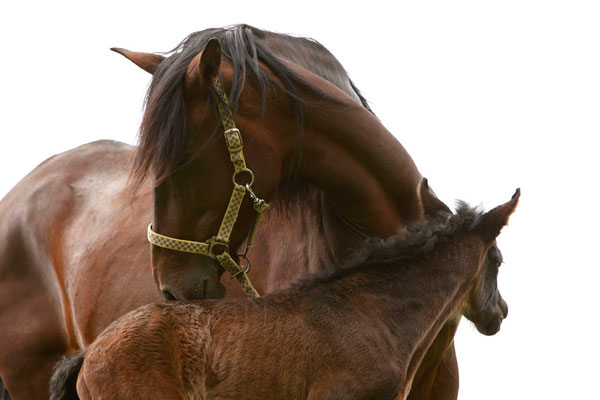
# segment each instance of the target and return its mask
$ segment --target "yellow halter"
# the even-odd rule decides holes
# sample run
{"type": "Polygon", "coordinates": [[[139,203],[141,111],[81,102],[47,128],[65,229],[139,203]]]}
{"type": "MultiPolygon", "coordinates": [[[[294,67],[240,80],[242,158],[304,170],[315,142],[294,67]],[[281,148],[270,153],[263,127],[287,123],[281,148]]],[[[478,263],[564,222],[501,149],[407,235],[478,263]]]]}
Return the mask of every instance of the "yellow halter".
{"type": "Polygon", "coordinates": [[[254,182],[254,174],[246,165],[243,153],[243,145],[240,131],[236,128],[220,76],[216,76],[213,82],[217,103],[223,126],[225,139],[230,158],[234,168],[234,173],[232,178],[234,188],[217,235],[212,237],[205,242],[198,242],[178,239],[158,234],[152,230],[152,223],[148,227],[148,239],[153,245],[168,249],[185,252],[204,255],[216,259],[231,276],[236,279],[248,297],[260,297],[247,275],[250,264],[247,255],[252,243],[261,215],[269,208],[269,204],[255,195],[251,188],[254,182]],[[240,264],[238,265],[229,254],[229,239],[237,218],[244,196],[247,192],[253,202],[253,207],[258,214],[249,235],[244,253],[240,255],[240,264]],[[241,184],[236,181],[236,176],[246,172],[250,177],[250,182],[246,184],[241,184]],[[216,247],[221,247],[224,251],[219,254],[215,253],[216,247]],[[247,267],[243,267],[241,259],[246,259],[247,267]]]}

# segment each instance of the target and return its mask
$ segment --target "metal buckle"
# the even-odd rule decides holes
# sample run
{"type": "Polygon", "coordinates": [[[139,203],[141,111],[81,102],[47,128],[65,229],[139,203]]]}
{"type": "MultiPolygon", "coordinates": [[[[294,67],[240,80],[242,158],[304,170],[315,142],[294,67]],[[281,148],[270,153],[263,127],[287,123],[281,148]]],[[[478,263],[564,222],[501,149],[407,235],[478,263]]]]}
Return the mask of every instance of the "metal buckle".
{"type": "Polygon", "coordinates": [[[207,255],[215,259],[217,255],[213,253],[213,250],[215,246],[222,246],[225,248],[223,252],[218,255],[221,255],[229,250],[229,243],[222,241],[217,239],[215,235],[206,241],[206,242],[209,246],[208,250],[207,255]]]}
{"type": "Polygon", "coordinates": [[[239,129],[235,128],[232,128],[225,131],[224,134],[226,138],[226,142],[227,146],[229,152],[234,153],[241,151],[243,148],[243,144],[241,136],[239,129]],[[228,139],[230,135],[235,132],[238,138],[240,145],[236,147],[230,147],[230,144],[228,139]]]}

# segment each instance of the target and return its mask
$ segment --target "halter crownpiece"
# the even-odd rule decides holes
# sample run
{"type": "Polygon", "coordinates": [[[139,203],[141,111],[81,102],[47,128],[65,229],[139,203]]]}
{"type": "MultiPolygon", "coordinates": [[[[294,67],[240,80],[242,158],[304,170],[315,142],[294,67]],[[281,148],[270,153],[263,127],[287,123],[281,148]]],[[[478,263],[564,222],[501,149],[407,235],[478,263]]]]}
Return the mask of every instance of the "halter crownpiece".
{"type": "Polygon", "coordinates": [[[269,208],[269,204],[256,196],[251,187],[254,182],[254,174],[246,165],[243,153],[243,145],[240,131],[236,128],[220,76],[218,74],[213,81],[214,94],[216,99],[224,131],[225,142],[234,168],[233,178],[233,191],[217,235],[204,242],[200,242],[178,239],[159,234],[153,231],[151,223],[148,227],[147,234],[148,240],[151,244],[163,248],[178,251],[204,255],[218,260],[222,267],[237,280],[243,290],[248,297],[260,297],[247,275],[250,265],[247,254],[252,244],[261,215],[269,208]],[[240,259],[245,259],[248,264],[246,268],[235,262],[229,253],[229,239],[237,218],[244,197],[247,192],[250,197],[257,215],[246,242],[244,253],[239,255],[240,259]],[[251,182],[244,184],[238,183],[235,178],[241,174],[248,174],[251,182]],[[221,249],[222,253],[216,253],[215,249],[221,249]]]}

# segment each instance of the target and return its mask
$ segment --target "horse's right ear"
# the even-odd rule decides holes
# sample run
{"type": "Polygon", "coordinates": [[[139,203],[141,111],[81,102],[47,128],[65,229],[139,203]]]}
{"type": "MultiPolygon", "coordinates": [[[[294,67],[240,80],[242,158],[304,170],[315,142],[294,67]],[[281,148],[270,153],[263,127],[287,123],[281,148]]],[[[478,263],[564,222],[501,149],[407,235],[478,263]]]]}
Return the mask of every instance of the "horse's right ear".
{"type": "Polygon", "coordinates": [[[139,67],[151,74],[153,74],[165,57],[156,54],[150,53],[136,52],[121,48],[114,47],[110,49],[122,55],[128,59],[139,67]]]}
{"type": "Polygon", "coordinates": [[[520,195],[520,189],[517,189],[515,193],[509,201],[489,211],[482,216],[478,225],[474,228],[474,232],[478,233],[486,242],[490,243],[494,241],[499,234],[501,230],[508,222],[510,215],[515,211],[520,195]]]}
{"type": "Polygon", "coordinates": [[[188,66],[185,78],[185,87],[187,93],[192,93],[210,86],[213,79],[217,76],[221,62],[221,46],[219,40],[215,38],[211,38],[207,43],[205,48],[202,52],[195,56],[188,66]]]}

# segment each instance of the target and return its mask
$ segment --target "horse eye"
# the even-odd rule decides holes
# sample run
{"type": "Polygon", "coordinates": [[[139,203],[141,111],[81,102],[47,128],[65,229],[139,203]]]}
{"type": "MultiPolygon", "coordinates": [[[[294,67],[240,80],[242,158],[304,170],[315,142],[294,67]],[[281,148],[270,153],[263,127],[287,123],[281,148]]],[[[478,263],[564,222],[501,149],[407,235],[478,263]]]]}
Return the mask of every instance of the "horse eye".
{"type": "Polygon", "coordinates": [[[177,165],[179,166],[183,166],[188,162],[189,158],[189,157],[184,155],[184,156],[181,157],[179,161],[178,159],[177,165]]]}
{"type": "Polygon", "coordinates": [[[178,170],[184,168],[191,160],[190,156],[184,155],[177,163],[176,169],[178,170]]]}

